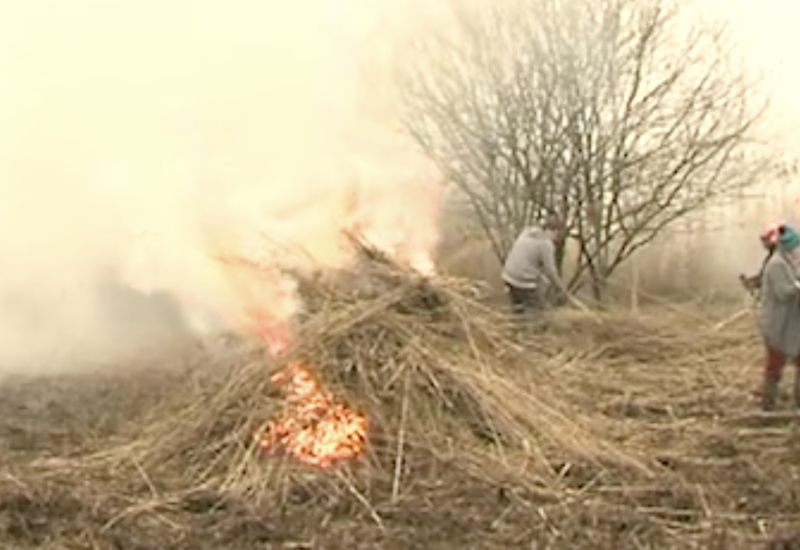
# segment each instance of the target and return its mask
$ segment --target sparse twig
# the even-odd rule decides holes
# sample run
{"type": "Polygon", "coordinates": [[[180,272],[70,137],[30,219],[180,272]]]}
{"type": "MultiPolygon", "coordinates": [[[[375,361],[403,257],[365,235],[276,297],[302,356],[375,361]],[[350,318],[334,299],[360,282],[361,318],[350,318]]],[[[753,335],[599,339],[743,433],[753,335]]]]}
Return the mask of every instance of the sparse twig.
{"type": "Polygon", "coordinates": [[[410,389],[408,371],[404,375],[402,405],[401,403],[400,423],[397,440],[397,447],[395,461],[395,466],[392,487],[391,502],[396,504],[399,494],[401,477],[404,466],[404,457],[405,439],[409,394],[410,389]]]}
{"type": "Polygon", "coordinates": [[[343,475],[341,471],[337,471],[336,474],[339,479],[343,482],[348,490],[365,508],[375,523],[381,530],[385,530],[385,526],[382,519],[375,509],[366,498],[353,484],[347,477],[343,475]]]}

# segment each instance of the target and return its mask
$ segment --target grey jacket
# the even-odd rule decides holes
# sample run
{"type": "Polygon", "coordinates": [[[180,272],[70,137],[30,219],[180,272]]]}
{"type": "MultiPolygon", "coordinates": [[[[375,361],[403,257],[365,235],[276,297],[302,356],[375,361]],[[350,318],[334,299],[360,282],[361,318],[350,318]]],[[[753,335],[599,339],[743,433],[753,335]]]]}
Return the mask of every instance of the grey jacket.
{"type": "Polygon", "coordinates": [[[762,300],[760,321],[762,333],[767,345],[791,359],[800,355],[800,287],[798,287],[797,269],[793,262],[782,253],[774,253],[764,267],[762,286],[762,300]]]}
{"type": "Polygon", "coordinates": [[[548,281],[558,284],[559,276],[556,268],[555,253],[555,246],[547,232],[538,227],[529,227],[518,236],[511,248],[505,261],[502,276],[505,282],[516,287],[526,289],[533,289],[548,281]]]}

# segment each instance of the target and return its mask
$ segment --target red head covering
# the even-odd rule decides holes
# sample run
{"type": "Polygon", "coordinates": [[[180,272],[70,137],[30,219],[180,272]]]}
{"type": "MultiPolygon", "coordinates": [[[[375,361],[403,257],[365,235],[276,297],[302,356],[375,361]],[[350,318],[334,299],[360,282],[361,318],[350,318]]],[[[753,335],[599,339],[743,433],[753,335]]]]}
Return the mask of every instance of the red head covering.
{"type": "Polygon", "coordinates": [[[783,223],[771,223],[761,232],[760,237],[762,243],[766,248],[771,249],[777,246],[781,231],[784,225],[783,223]]]}

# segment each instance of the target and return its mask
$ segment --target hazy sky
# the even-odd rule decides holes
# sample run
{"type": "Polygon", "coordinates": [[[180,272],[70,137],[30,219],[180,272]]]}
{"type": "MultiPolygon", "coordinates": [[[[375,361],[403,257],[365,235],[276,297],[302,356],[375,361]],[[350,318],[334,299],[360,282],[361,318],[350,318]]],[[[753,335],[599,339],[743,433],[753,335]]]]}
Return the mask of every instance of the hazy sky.
{"type": "Polygon", "coordinates": [[[800,139],[795,135],[800,128],[800,48],[800,3],[795,0],[709,0],[720,12],[730,19],[732,29],[736,38],[742,45],[742,50],[754,70],[767,73],[770,82],[774,83],[773,105],[774,109],[773,115],[782,127],[782,133],[787,145],[791,146],[795,153],[800,153],[800,139]]]}

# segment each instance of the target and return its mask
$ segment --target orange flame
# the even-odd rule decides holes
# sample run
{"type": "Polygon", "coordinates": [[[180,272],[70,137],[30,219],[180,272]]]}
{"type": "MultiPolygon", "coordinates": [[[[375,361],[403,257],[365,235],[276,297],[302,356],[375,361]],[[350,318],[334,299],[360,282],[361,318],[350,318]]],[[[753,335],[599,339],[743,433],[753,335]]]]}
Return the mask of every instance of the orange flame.
{"type": "MultiPolygon", "coordinates": [[[[279,418],[268,423],[264,430],[256,434],[256,441],[264,451],[271,453],[282,451],[307,464],[325,468],[339,461],[355,458],[363,452],[367,433],[367,421],[365,417],[336,401],[331,394],[323,390],[308,368],[298,363],[292,363],[273,376],[272,381],[282,386],[286,396],[286,407],[279,418]]],[[[233,286],[239,291],[243,323],[260,336],[273,358],[282,356],[288,351],[291,340],[290,325],[258,300],[258,293],[248,292],[249,286],[233,282],[233,286]]],[[[257,276],[256,280],[263,284],[273,283],[280,278],[275,271],[248,259],[215,254],[229,277],[234,281],[236,273],[244,271],[257,276]]]]}
{"type": "Polygon", "coordinates": [[[286,324],[271,320],[263,316],[256,313],[251,313],[249,317],[257,334],[261,337],[265,344],[269,353],[275,357],[280,356],[288,350],[290,338],[289,337],[289,330],[286,324]]]}
{"type": "Polygon", "coordinates": [[[335,401],[332,395],[324,391],[309,370],[299,363],[292,363],[272,377],[273,381],[283,386],[287,396],[287,408],[280,418],[269,423],[257,437],[258,444],[267,452],[283,451],[304,463],[323,468],[328,467],[339,461],[355,458],[363,452],[367,433],[367,421],[365,417],[335,401]]]}

